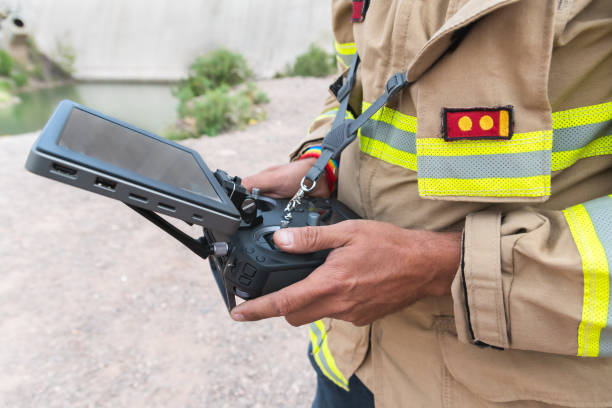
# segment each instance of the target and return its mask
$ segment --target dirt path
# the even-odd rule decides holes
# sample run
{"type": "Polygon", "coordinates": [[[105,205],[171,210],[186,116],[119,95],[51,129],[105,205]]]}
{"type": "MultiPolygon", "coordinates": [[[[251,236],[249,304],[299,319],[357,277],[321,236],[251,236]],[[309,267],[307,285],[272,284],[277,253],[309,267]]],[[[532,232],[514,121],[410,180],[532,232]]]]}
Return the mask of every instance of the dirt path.
{"type": "MultiPolygon", "coordinates": [[[[0,237],[0,407],[108,406],[113,407],[194,407],[308,407],[313,396],[315,379],[306,357],[307,328],[292,328],[282,318],[250,324],[235,324],[228,316],[207,264],[120,203],[27,173],[22,167],[36,134],[0,138],[0,207],[2,211],[0,237]]],[[[329,79],[284,79],[267,81],[258,84],[269,94],[268,120],[241,132],[189,141],[185,144],[199,151],[212,169],[221,167],[232,174],[245,176],[269,164],[286,161],[288,152],[302,136],[320,107],[329,79]]]]}

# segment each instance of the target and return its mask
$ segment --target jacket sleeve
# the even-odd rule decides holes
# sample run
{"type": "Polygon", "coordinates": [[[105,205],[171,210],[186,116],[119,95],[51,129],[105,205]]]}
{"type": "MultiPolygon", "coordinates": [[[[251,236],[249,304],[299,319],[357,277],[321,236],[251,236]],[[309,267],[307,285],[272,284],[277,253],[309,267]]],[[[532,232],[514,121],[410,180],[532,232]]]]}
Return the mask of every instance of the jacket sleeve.
{"type": "MultiPolygon", "coordinates": [[[[591,357],[612,357],[612,301],[611,297],[612,257],[612,194],[610,194],[560,211],[517,210],[502,214],[498,212],[478,212],[467,217],[464,232],[462,262],[452,286],[456,323],[460,340],[482,345],[591,357]]],[[[612,193],[611,174],[608,170],[601,181],[608,184],[612,193]]]]}
{"type": "MultiPolygon", "coordinates": [[[[352,2],[349,0],[334,0],[332,3],[332,24],[333,28],[335,53],[338,71],[338,75],[346,73],[351,64],[356,51],[353,35],[351,19],[352,7],[352,2]]],[[[296,160],[303,154],[305,150],[314,145],[319,144],[330,130],[336,114],[339,104],[334,95],[330,93],[325,100],[324,107],[320,114],[316,117],[308,128],[306,136],[292,152],[290,155],[290,160],[296,160]]],[[[356,92],[351,92],[351,100],[355,99],[352,95],[356,92]]],[[[347,117],[352,118],[352,114],[347,113],[347,117]]],[[[355,88],[360,88],[357,83],[355,88]]]]}

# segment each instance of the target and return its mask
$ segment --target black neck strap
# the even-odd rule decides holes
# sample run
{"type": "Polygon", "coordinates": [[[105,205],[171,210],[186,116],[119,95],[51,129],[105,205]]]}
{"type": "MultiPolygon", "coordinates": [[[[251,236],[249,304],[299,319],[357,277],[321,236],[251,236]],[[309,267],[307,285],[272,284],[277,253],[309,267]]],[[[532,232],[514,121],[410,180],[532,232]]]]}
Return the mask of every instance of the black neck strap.
{"type": "Polygon", "coordinates": [[[395,73],[387,82],[385,86],[385,92],[365,111],[355,119],[345,119],[351,92],[355,82],[356,72],[357,67],[360,61],[359,55],[356,53],[346,78],[343,83],[342,87],[338,90],[337,96],[340,106],[333,122],[331,131],[325,136],[321,147],[322,151],[320,156],[311,169],[307,173],[303,182],[310,181],[311,184],[316,182],[324,172],[325,167],[330,159],[338,159],[342,151],[355,139],[360,127],[388,102],[388,100],[405,87],[411,84],[406,78],[406,72],[395,73]]]}

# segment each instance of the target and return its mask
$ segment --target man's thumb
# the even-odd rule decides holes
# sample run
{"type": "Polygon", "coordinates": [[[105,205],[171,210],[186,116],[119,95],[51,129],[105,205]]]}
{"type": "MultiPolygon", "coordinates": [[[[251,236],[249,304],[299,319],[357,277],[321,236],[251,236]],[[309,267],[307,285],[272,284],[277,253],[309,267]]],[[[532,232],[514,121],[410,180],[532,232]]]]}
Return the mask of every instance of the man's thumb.
{"type": "Polygon", "coordinates": [[[294,253],[309,253],[331,248],[336,248],[345,245],[350,237],[346,233],[340,223],[335,225],[314,227],[288,228],[277,230],[274,235],[274,240],[277,246],[284,251],[294,253]]]}

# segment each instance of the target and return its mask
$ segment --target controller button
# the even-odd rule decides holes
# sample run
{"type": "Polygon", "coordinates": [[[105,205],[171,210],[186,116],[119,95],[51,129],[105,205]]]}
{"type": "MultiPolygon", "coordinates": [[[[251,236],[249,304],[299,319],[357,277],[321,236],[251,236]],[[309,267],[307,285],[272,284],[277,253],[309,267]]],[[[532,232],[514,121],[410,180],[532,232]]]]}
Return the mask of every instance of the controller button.
{"type": "Polygon", "coordinates": [[[252,278],[255,274],[256,272],[256,268],[249,264],[245,264],[245,265],[242,272],[243,272],[243,275],[247,276],[252,278]]]}
{"type": "Polygon", "coordinates": [[[317,212],[310,212],[308,213],[307,224],[309,226],[316,226],[320,225],[320,214],[317,212]]]}
{"type": "Polygon", "coordinates": [[[255,251],[255,249],[251,247],[247,247],[246,250],[247,253],[249,254],[253,254],[255,251]]]}
{"type": "Polygon", "coordinates": [[[241,275],[239,278],[239,282],[244,285],[249,286],[251,283],[251,279],[245,276],[241,275]]]}
{"type": "Polygon", "coordinates": [[[235,288],[235,294],[241,298],[246,300],[250,298],[250,296],[248,293],[241,290],[237,288],[235,288]]]}
{"type": "Polygon", "coordinates": [[[263,256],[260,255],[256,257],[256,260],[260,262],[264,262],[266,258],[263,256]]]}

